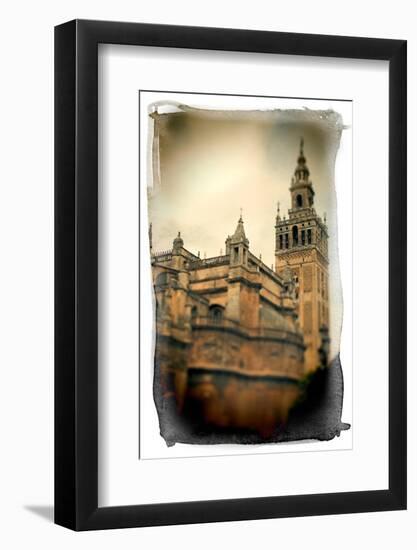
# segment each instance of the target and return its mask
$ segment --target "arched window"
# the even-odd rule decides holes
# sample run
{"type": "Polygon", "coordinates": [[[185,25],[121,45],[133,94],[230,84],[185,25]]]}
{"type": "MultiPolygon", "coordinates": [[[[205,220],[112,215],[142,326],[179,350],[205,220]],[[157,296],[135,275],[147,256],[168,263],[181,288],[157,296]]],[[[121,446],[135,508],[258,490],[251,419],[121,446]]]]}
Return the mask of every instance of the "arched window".
{"type": "Polygon", "coordinates": [[[239,247],[234,247],[234,262],[236,262],[236,264],[239,260],[239,247]]]}
{"type": "Polygon", "coordinates": [[[293,245],[298,245],[298,226],[294,225],[296,226],[293,226],[292,231],[293,245]]]}
{"type": "Polygon", "coordinates": [[[155,280],[155,286],[159,287],[167,285],[169,281],[169,276],[167,272],[162,272],[158,274],[155,280]]]}
{"type": "Polygon", "coordinates": [[[281,235],[283,234],[279,235],[279,248],[282,249],[283,247],[283,235],[281,235]]]}
{"type": "Polygon", "coordinates": [[[223,318],[223,308],[218,305],[214,305],[210,307],[209,315],[210,313],[210,318],[214,323],[219,324],[222,322],[223,318]]]}
{"type": "Polygon", "coordinates": [[[312,244],[312,234],[311,229],[308,229],[307,232],[307,240],[308,244],[312,244]]]}
{"type": "Polygon", "coordinates": [[[296,197],[296,203],[297,207],[301,208],[303,205],[303,199],[301,194],[298,194],[296,197]]]}

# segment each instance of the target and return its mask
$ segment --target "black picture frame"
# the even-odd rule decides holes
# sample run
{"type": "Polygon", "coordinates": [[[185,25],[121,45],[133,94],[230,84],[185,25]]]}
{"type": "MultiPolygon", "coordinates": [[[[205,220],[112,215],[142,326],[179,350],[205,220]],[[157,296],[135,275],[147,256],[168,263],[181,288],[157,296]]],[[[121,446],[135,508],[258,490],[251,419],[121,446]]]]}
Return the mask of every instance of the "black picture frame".
{"type": "Polygon", "coordinates": [[[214,28],[204,28],[96,21],[74,20],[55,27],[55,523],[76,530],[85,530],[332,514],[406,509],[406,208],[406,41],[214,28]],[[315,494],[109,507],[98,507],[98,230],[98,43],[196,49],[380,60],[389,61],[389,403],[389,489],[383,490],[327,494],[315,494]]]}

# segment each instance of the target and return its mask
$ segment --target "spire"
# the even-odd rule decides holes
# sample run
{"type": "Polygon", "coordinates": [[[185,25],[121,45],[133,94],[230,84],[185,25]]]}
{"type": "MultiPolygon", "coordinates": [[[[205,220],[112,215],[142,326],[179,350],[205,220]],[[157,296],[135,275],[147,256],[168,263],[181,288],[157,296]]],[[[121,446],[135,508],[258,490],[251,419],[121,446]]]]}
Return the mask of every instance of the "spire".
{"type": "Polygon", "coordinates": [[[246,237],[243,224],[242,209],[241,212],[236,229],[231,239],[227,239],[226,244],[227,242],[230,258],[230,266],[243,266],[247,267],[248,263],[248,257],[249,241],[246,237]]]}
{"type": "Polygon", "coordinates": [[[231,243],[235,244],[238,243],[243,242],[248,245],[249,243],[248,239],[246,237],[244,229],[242,213],[242,209],[241,208],[241,212],[236,229],[232,237],[231,238],[231,243]]]}
{"type": "Polygon", "coordinates": [[[174,239],[173,244],[173,249],[174,251],[178,251],[184,246],[184,242],[182,238],[181,239],[181,234],[178,230],[178,234],[176,238],[174,239]]]}
{"type": "Polygon", "coordinates": [[[308,181],[309,174],[309,170],[306,163],[306,159],[304,155],[304,139],[305,138],[301,137],[300,142],[300,150],[297,162],[297,166],[295,170],[295,182],[293,183],[298,183],[303,180],[308,181]]]}
{"type": "MultiPolygon", "coordinates": [[[[302,136],[300,139],[299,153],[297,161],[297,165],[292,178],[290,188],[292,209],[299,209],[312,208],[314,203],[314,195],[315,195],[312,182],[310,179],[310,172],[307,166],[306,158],[304,154],[304,139],[302,136]]],[[[278,217],[277,215],[277,221],[280,221],[278,217]]]]}
{"type": "Polygon", "coordinates": [[[279,221],[281,220],[280,213],[280,203],[278,200],[277,205],[277,214],[276,218],[278,222],[279,221]]]}

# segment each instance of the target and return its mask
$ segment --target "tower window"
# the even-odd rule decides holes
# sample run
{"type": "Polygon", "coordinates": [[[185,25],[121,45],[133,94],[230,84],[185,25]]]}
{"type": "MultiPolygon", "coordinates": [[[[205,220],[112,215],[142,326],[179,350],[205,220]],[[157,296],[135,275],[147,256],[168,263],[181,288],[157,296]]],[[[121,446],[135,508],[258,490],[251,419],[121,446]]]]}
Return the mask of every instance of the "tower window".
{"type": "Polygon", "coordinates": [[[304,247],[305,243],[305,230],[302,230],[301,233],[301,238],[302,244],[304,247]]]}
{"type": "Polygon", "coordinates": [[[285,235],[285,248],[289,248],[289,236],[287,232],[285,235]]]}
{"type": "Polygon", "coordinates": [[[298,226],[293,226],[292,230],[293,244],[294,245],[298,245],[298,226]]]}
{"type": "Polygon", "coordinates": [[[279,248],[282,249],[283,247],[283,235],[281,235],[283,234],[279,235],[279,248]]]}
{"type": "Polygon", "coordinates": [[[301,194],[298,194],[296,197],[296,204],[298,208],[301,208],[303,205],[303,199],[301,194]]]}
{"type": "Polygon", "coordinates": [[[307,240],[308,244],[312,244],[312,234],[311,229],[308,229],[307,232],[307,240]]]}

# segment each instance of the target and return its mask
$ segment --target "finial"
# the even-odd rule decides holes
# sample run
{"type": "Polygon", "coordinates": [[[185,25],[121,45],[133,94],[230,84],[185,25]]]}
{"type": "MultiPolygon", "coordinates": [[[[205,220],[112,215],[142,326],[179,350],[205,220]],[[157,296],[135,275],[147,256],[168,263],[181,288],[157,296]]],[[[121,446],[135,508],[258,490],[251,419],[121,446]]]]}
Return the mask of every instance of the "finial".
{"type": "Polygon", "coordinates": [[[259,258],[262,262],[262,253],[259,254],[259,258]]]}
{"type": "Polygon", "coordinates": [[[327,218],[327,214],[325,211],[324,213],[324,223],[326,223],[327,218]]]}
{"type": "Polygon", "coordinates": [[[181,234],[179,230],[178,232],[178,238],[182,237],[181,236],[181,234]]]}
{"type": "Polygon", "coordinates": [[[206,252],[204,252],[204,259],[206,259],[206,252]]]}
{"type": "Polygon", "coordinates": [[[243,216],[242,218],[243,214],[243,210],[241,206],[240,211],[240,217],[239,221],[242,222],[243,220],[243,216]]]}
{"type": "Polygon", "coordinates": [[[304,140],[303,136],[302,138],[301,136],[300,143],[300,154],[303,154],[304,140]]]}
{"type": "Polygon", "coordinates": [[[200,251],[198,251],[198,258],[200,258],[200,251]]]}

